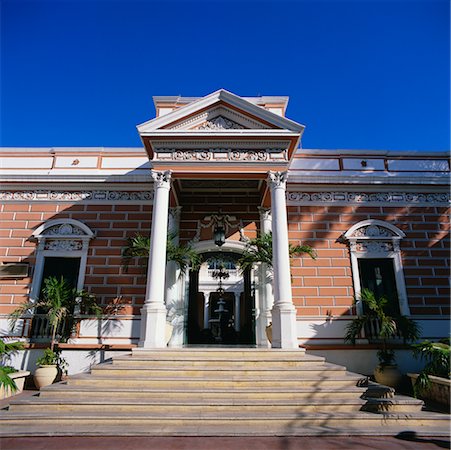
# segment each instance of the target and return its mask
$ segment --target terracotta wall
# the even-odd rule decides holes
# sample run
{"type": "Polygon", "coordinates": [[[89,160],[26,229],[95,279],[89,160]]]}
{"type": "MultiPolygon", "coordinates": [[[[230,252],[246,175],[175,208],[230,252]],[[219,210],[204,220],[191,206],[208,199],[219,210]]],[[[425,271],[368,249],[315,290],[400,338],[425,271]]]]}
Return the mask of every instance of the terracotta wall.
{"type": "Polygon", "coordinates": [[[441,207],[420,207],[314,206],[288,206],[289,234],[291,242],[309,244],[317,250],[318,257],[315,261],[306,256],[294,259],[292,265],[293,298],[299,315],[339,315],[348,314],[353,303],[352,275],[349,252],[346,245],[338,241],[339,237],[353,225],[365,219],[376,219],[386,221],[403,230],[406,236],[401,243],[402,257],[410,310],[413,315],[449,315],[449,278],[450,263],[449,240],[449,209],[441,207]]]}
{"type": "MultiPolygon", "coordinates": [[[[53,203],[15,204],[11,203],[0,206],[0,262],[15,261],[25,261],[31,264],[31,276],[34,266],[36,244],[28,240],[36,228],[47,220],[70,218],[83,222],[95,233],[95,237],[90,243],[86,271],[85,288],[96,295],[100,304],[105,306],[120,296],[126,305],[122,312],[129,314],[139,314],[139,305],[143,303],[145,290],[145,276],[138,267],[131,267],[126,275],[121,268],[121,252],[127,237],[139,232],[146,235],[150,234],[151,204],[82,204],[53,203]]],[[[31,277],[20,280],[0,280],[0,314],[7,314],[15,310],[15,305],[26,300],[31,283],[31,277]]]]}
{"type": "MultiPolygon", "coordinates": [[[[317,249],[318,257],[315,261],[306,256],[294,259],[292,265],[293,298],[299,314],[307,316],[341,315],[348,314],[353,303],[352,277],[348,247],[336,240],[355,223],[369,218],[387,221],[403,230],[407,236],[401,244],[403,262],[410,308],[413,315],[449,315],[449,212],[448,208],[428,207],[307,206],[289,206],[288,211],[290,241],[294,243],[303,242],[317,249]]],[[[34,229],[48,219],[70,218],[82,221],[96,233],[89,250],[85,283],[85,288],[97,295],[101,304],[106,305],[120,296],[128,306],[123,312],[137,314],[144,299],[145,277],[138,267],[130,267],[128,274],[121,271],[121,252],[127,237],[139,232],[150,234],[151,204],[101,204],[11,203],[0,205],[0,262],[13,261],[27,261],[34,265],[35,243],[28,241],[34,229]]],[[[221,203],[216,196],[185,197],[181,218],[181,239],[188,240],[195,236],[198,220],[220,211],[243,219],[247,236],[252,237],[256,232],[258,195],[242,194],[221,198],[221,203]]],[[[32,278],[19,280],[0,280],[0,314],[7,314],[15,309],[15,305],[26,300],[32,278]]],[[[210,239],[211,229],[204,229],[202,239],[210,239]]],[[[237,230],[233,230],[235,239],[239,237],[237,230]]]]}

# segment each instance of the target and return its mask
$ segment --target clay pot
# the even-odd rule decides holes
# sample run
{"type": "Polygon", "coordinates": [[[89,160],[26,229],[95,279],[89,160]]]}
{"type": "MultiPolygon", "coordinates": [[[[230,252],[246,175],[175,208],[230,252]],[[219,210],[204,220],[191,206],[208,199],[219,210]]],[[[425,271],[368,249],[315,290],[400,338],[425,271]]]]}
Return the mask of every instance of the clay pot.
{"type": "Polygon", "coordinates": [[[374,370],[374,376],[377,383],[387,386],[395,388],[400,383],[402,376],[401,372],[399,370],[397,365],[383,365],[385,366],[378,365],[374,370]]]}
{"type": "Polygon", "coordinates": [[[39,389],[46,386],[51,385],[54,381],[58,373],[57,366],[55,365],[42,365],[35,370],[34,376],[34,380],[35,386],[39,389]]]}

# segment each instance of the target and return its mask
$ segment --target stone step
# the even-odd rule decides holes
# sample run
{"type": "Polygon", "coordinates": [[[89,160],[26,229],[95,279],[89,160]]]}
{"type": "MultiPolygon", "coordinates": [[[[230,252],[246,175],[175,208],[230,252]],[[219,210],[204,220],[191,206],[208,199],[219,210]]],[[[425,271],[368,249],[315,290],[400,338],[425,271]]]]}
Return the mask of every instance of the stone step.
{"type": "Polygon", "coordinates": [[[120,388],[126,386],[135,385],[137,390],[144,387],[165,388],[169,390],[175,387],[182,388],[187,388],[196,387],[205,389],[218,388],[225,388],[238,390],[251,388],[272,387],[276,385],[287,388],[304,387],[316,388],[320,386],[326,386],[338,388],[356,386],[362,378],[354,375],[338,376],[307,376],[300,378],[296,378],[280,377],[280,372],[278,377],[264,377],[243,379],[242,377],[221,377],[197,378],[166,376],[168,377],[139,377],[131,376],[120,378],[102,376],[93,374],[89,376],[87,375],[79,375],[71,377],[67,381],[69,385],[88,386],[107,386],[113,388],[120,388]]]}
{"type": "Polygon", "coordinates": [[[152,400],[138,397],[132,398],[107,398],[100,396],[91,396],[87,398],[83,396],[68,399],[65,395],[58,397],[48,398],[32,397],[27,399],[12,401],[9,410],[16,412],[41,412],[44,408],[47,413],[56,411],[67,412],[85,412],[89,413],[111,411],[113,408],[116,413],[140,412],[146,414],[150,413],[166,415],[170,414],[174,415],[190,413],[194,416],[201,416],[205,413],[229,414],[239,414],[245,412],[252,414],[262,414],[266,412],[273,414],[284,414],[314,412],[326,412],[332,408],[335,412],[354,412],[360,409],[379,413],[386,412],[420,412],[424,402],[412,398],[379,399],[373,399],[367,400],[359,398],[336,398],[331,396],[324,398],[306,398],[297,400],[289,399],[268,399],[263,396],[259,399],[209,399],[207,403],[204,399],[177,399],[169,398],[152,400]]]}
{"type": "MultiPolygon", "coordinates": [[[[209,360],[213,358],[231,359],[231,360],[240,358],[245,359],[249,357],[255,360],[299,360],[303,358],[322,358],[311,355],[305,355],[305,349],[292,350],[261,348],[233,348],[229,347],[221,348],[222,347],[198,348],[189,347],[181,349],[169,349],[171,348],[146,350],[140,348],[133,349],[130,357],[139,359],[146,358],[156,359],[165,358],[177,359],[182,358],[192,358],[200,360],[204,359],[209,360]]],[[[126,355],[115,358],[124,358],[126,355]]]]}
{"type": "Polygon", "coordinates": [[[41,389],[39,398],[51,398],[63,396],[69,400],[78,398],[82,396],[86,397],[99,395],[103,397],[116,398],[145,399],[161,400],[161,398],[179,400],[191,400],[195,401],[201,399],[205,401],[234,400],[246,399],[250,400],[273,399],[278,401],[323,398],[333,397],[338,403],[341,399],[358,398],[366,392],[365,388],[353,386],[349,387],[318,387],[313,390],[309,387],[305,388],[299,386],[288,388],[277,386],[243,389],[237,390],[213,388],[206,390],[201,387],[190,387],[182,389],[178,386],[174,386],[168,389],[151,387],[137,389],[128,385],[112,390],[105,386],[75,385],[68,385],[60,383],[41,389]]]}
{"type": "Polygon", "coordinates": [[[174,357],[167,356],[161,357],[137,357],[133,356],[119,357],[114,357],[111,363],[115,366],[142,366],[157,367],[170,365],[175,368],[188,366],[195,367],[199,366],[206,367],[228,368],[232,367],[237,369],[251,367],[277,368],[282,370],[286,368],[302,368],[311,365],[319,365],[324,363],[325,359],[321,357],[312,357],[307,355],[299,358],[287,358],[269,359],[248,357],[244,358],[235,358],[231,359],[215,357],[213,358],[200,358],[196,356],[178,356],[174,357]]]}
{"type": "MultiPolygon", "coordinates": [[[[232,379],[255,379],[259,378],[270,379],[280,379],[281,368],[267,367],[256,367],[248,366],[244,368],[239,368],[235,366],[226,366],[221,368],[217,368],[213,366],[179,367],[176,370],[167,363],[165,366],[154,367],[152,362],[147,366],[115,366],[112,364],[102,364],[92,368],[91,373],[93,376],[116,377],[179,377],[208,378],[212,377],[232,379]]],[[[307,376],[316,376],[320,377],[341,376],[345,375],[346,369],[342,366],[326,363],[321,364],[317,364],[299,368],[288,367],[284,368],[284,372],[288,378],[295,379],[303,378],[307,376]]]]}
{"type": "Polygon", "coordinates": [[[437,435],[448,436],[450,415],[419,412],[410,414],[400,413],[375,414],[361,411],[354,413],[344,412],[280,414],[233,414],[229,415],[204,413],[199,417],[194,417],[190,414],[173,416],[169,415],[130,413],[117,415],[113,412],[92,414],[84,412],[80,413],[69,413],[55,412],[54,414],[43,411],[41,414],[5,412],[0,412],[0,436],[50,435],[55,436],[68,434],[87,435],[106,435],[114,432],[115,435],[164,435],[168,436],[187,435],[209,436],[284,435],[306,435],[306,428],[316,428],[318,432],[328,430],[329,434],[343,433],[348,434],[364,434],[366,430],[378,430],[377,434],[393,434],[394,429],[422,430],[422,434],[426,429],[428,435],[437,435]]]}

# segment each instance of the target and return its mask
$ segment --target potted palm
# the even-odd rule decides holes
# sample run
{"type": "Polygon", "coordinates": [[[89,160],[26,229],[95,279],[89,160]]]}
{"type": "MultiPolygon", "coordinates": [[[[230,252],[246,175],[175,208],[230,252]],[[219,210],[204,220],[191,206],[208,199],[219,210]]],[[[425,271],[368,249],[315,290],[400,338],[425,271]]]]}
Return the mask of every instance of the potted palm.
{"type": "Polygon", "coordinates": [[[414,341],[418,339],[420,335],[420,328],[417,323],[406,316],[398,315],[389,313],[389,300],[384,296],[377,297],[374,292],[368,289],[362,289],[359,299],[363,304],[364,313],[353,320],[346,328],[345,341],[354,344],[364,331],[371,342],[378,344],[379,348],[377,355],[379,363],[374,370],[374,376],[376,381],[381,384],[394,387],[400,382],[401,375],[395,362],[395,355],[393,350],[388,347],[389,341],[398,338],[402,338],[404,343],[414,341]]]}
{"type": "MultiPolygon", "coordinates": [[[[248,241],[244,252],[238,261],[241,271],[245,271],[251,269],[254,264],[259,263],[266,264],[266,266],[270,271],[272,268],[272,258],[273,254],[272,237],[272,232],[268,233],[264,233],[248,241]]],[[[311,247],[307,245],[294,245],[290,243],[289,246],[289,254],[290,258],[304,254],[308,254],[312,259],[316,259],[316,251],[311,247]]],[[[269,342],[272,343],[272,322],[266,328],[266,334],[269,342]]]]}
{"type": "Polygon", "coordinates": [[[79,291],[72,287],[68,281],[62,277],[49,277],[43,280],[43,287],[41,297],[38,301],[25,303],[15,310],[11,315],[11,325],[13,328],[17,320],[31,309],[38,308],[46,315],[50,328],[50,347],[44,351],[44,355],[38,359],[37,363],[39,367],[36,369],[34,377],[37,387],[41,387],[52,383],[58,374],[58,370],[62,371],[66,369],[67,363],[56,348],[59,341],[63,338],[69,336],[78,318],[74,314],[77,307],[85,314],[93,314],[97,316],[101,313],[101,309],[95,302],[95,297],[84,291],[79,291]],[[66,336],[61,331],[65,329],[66,336]]]}
{"type": "Polygon", "coordinates": [[[450,361],[450,339],[446,338],[437,342],[433,342],[426,340],[412,346],[414,358],[425,360],[426,363],[422,371],[418,374],[408,374],[412,381],[415,397],[421,397],[424,399],[429,399],[448,406],[450,405],[451,370],[450,361]]]}
{"type": "Polygon", "coordinates": [[[4,340],[0,340],[0,399],[4,399],[22,391],[24,385],[25,377],[31,373],[27,371],[20,371],[7,364],[8,359],[17,352],[24,349],[24,346],[22,342],[5,342],[4,340]]]}

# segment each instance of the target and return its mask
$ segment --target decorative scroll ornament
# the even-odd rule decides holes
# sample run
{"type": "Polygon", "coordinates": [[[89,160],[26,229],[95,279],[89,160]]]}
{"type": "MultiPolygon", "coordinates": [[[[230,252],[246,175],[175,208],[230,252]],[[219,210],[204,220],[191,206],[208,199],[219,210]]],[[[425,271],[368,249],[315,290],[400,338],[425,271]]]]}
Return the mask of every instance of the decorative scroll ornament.
{"type": "Polygon", "coordinates": [[[353,233],[353,237],[364,237],[377,239],[378,238],[389,238],[395,235],[390,231],[386,228],[376,225],[370,225],[368,226],[359,228],[353,233]]]}
{"type": "Polygon", "coordinates": [[[392,242],[368,241],[351,242],[351,249],[352,251],[368,253],[376,253],[385,254],[394,251],[394,247],[392,242]]]}
{"type": "Polygon", "coordinates": [[[268,174],[267,182],[270,189],[282,188],[285,189],[288,176],[288,172],[275,172],[269,171],[268,174]]]}
{"type": "Polygon", "coordinates": [[[202,149],[192,149],[158,148],[156,151],[156,160],[181,161],[220,161],[243,162],[243,161],[256,162],[274,161],[278,162],[283,161],[287,161],[287,150],[283,148],[249,149],[214,148],[202,149]]]}
{"type": "Polygon", "coordinates": [[[32,190],[28,191],[0,191],[0,201],[67,201],[71,202],[76,201],[88,201],[92,202],[115,201],[144,201],[153,199],[153,192],[145,191],[120,191],[98,190],[72,191],[38,190],[32,190]]]}
{"type": "Polygon", "coordinates": [[[46,229],[43,234],[46,236],[66,236],[70,235],[81,236],[86,234],[82,229],[76,226],[66,223],[62,223],[64,224],[54,226],[46,229]]]}
{"type": "Polygon", "coordinates": [[[228,233],[231,228],[238,228],[240,236],[240,241],[244,241],[244,242],[249,240],[245,235],[244,229],[244,225],[242,220],[238,221],[235,216],[226,215],[222,215],[218,215],[206,216],[203,220],[199,220],[195,236],[192,240],[193,243],[199,242],[201,234],[202,229],[210,228],[214,229],[218,227],[223,227],[226,234],[228,233]],[[205,223],[201,223],[204,221],[205,223]]]}
{"type": "Polygon", "coordinates": [[[222,116],[219,116],[215,118],[210,120],[198,127],[197,129],[202,130],[213,130],[236,129],[244,129],[245,127],[237,123],[222,116]]]}
{"type": "Polygon", "coordinates": [[[70,240],[63,239],[59,240],[45,240],[44,250],[59,251],[74,251],[81,250],[83,246],[83,242],[78,240],[70,240]]]}
{"type": "Polygon", "coordinates": [[[172,172],[169,170],[167,170],[163,172],[159,171],[151,171],[151,175],[154,182],[154,188],[165,188],[169,189],[170,187],[171,176],[172,172]]]}
{"type": "Polygon", "coordinates": [[[330,191],[328,192],[287,192],[287,201],[294,203],[371,203],[391,203],[395,204],[410,203],[450,203],[450,193],[429,193],[393,192],[377,192],[373,193],[357,192],[342,192],[330,191]]]}

